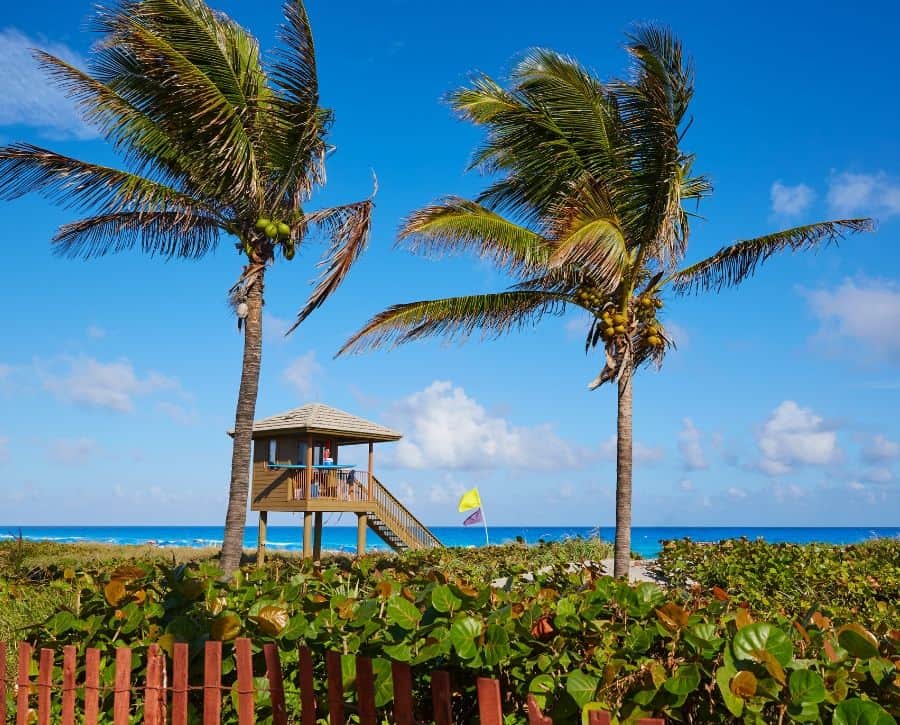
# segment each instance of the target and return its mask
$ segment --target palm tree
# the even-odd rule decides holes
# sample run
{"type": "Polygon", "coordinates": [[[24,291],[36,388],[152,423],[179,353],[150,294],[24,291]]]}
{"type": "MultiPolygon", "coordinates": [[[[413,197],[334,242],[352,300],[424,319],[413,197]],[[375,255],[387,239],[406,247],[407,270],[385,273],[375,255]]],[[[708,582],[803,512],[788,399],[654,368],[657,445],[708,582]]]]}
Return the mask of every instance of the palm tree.
{"type": "Polygon", "coordinates": [[[372,199],[308,213],[303,209],[314,188],[325,183],[326,136],[332,120],[331,111],[320,107],[313,38],[302,0],[287,0],[280,34],[281,46],[264,62],[256,38],[229,18],[209,8],[202,0],[120,0],[114,7],[97,11],[96,27],[102,34],[87,73],[47,53],[36,53],[40,63],[77,104],[87,122],[91,123],[122,157],[121,169],[75,159],[23,142],[0,148],[0,198],[11,200],[35,191],[60,205],[90,215],[59,227],[53,241],[58,254],[87,258],[138,248],[146,253],[167,258],[199,259],[213,252],[223,237],[233,237],[245,264],[229,295],[244,335],[243,363],[235,417],[229,499],[220,565],[229,574],[240,564],[249,485],[251,436],[260,372],[264,277],[277,255],[288,262],[312,233],[328,239],[319,281],[291,329],[297,326],[337,288],[368,241],[372,199]]]}
{"type": "Polygon", "coordinates": [[[430,335],[465,337],[477,330],[490,337],[536,323],[546,314],[561,314],[571,304],[592,315],[585,348],[603,347],[605,366],[589,388],[616,381],[618,388],[615,577],[629,575],[632,480],[632,382],[635,371],[646,364],[661,364],[672,341],[659,319],[663,295],[731,287],[752,275],[760,263],[779,251],[808,249],[834,242],[846,234],[870,229],[869,219],[854,219],[811,224],[732,244],[697,264],[681,267],[688,246],[690,213],[685,207],[712,192],[708,178],[692,173],[693,156],[680,148],[689,123],[687,113],[693,90],[692,71],[679,42],[665,29],[649,26],[628,37],[627,48],[635,64],[629,78],[604,83],[573,60],[546,50],[532,50],[514,70],[507,90],[485,75],[450,96],[453,107],[465,118],[486,129],[486,143],[476,152],[472,166],[494,176],[494,181],[473,201],[451,197],[413,213],[403,224],[399,238],[413,250],[434,256],[469,249],[512,275],[516,283],[505,291],[399,304],[376,315],[344,345],[338,354],[415,340],[430,335]]]}

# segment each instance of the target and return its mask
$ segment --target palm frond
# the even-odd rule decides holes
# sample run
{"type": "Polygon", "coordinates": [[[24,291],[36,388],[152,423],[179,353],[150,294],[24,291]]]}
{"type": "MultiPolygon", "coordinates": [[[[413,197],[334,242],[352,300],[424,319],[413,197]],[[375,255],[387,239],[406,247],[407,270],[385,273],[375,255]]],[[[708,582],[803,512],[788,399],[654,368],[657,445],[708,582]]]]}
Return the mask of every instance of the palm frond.
{"type": "Polygon", "coordinates": [[[31,192],[38,193],[64,208],[98,211],[105,214],[123,211],[172,211],[196,209],[215,216],[216,212],[190,195],[159,182],[113,168],[84,162],[29,144],[20,143],[0,148],[0,199],[12,200],[31,192]]]}
{"type": "Polygon", "coordinates": [[[325,184],[324,164],[326,148],[324,137],[332,121],[331,111],[319,108],[319,94],[314,42],[308,15],[302,0],[286,0],[283,11],[285,22],[278,33],[282,46],[273,53],[272,78],[277,92],[270,102],[269,152],[278,175],[278,196],[296,190],[298,197],[295,204],[308,197],[314,184],[325,184]]]}
{"type": "Polygon", "coordinates": [[[573,265],[590,270],[592,277],[602,283],[603,288],[609,289],[617,287],[628,269],[631,260],[623,235],[616,225],[608,220],[601,219],[581,219],[570,225],[563,237],[559,239],[550,261],[553,266],[573,265]]]}
{"type": "MultiPolygon", "coordinates": [[[[107,33],[104,44],[115,51],[107,54],[104,66],[98,68],[98,77],[156,121],[168,132],[201,147],[206,172],[220,195],[230,194],[236,205],[259,206],[261,188],[260,167],[257,156],[259,137],[252,99],[243,99],[234,71],[224,70],[220,51],[207,48],[209,42],[202,33],[188,23],[170,22],[158,12],[164,3],[155,9],[142,1],[123,4],[112,11],[103,11],[99,24],[107,33]]],[[[248,40],[234,52],[238,55],[258,52],[248,34],[248,40]]],[[[221,36],[234,39],[238,31],[223,20],[221,36]]]]}
{"type": "Polygon", "coordinates": [[[498,267],[515,273],[546,266],[551,248],[541,235],[523,226],[514,223],[479,204],[457,197],[447,197],[438,204],[426,207],[415,212],[406,219],[401,228],[398,239],[405,242],[412,251],[437,257],[446,252],[474,251],[482,258],[488,259],[498,267]]]}
{"type": "Polygon", "coordinates": [[[330,240],[330,245],[319,264],[324,269],[312,294],[292,325],[285,334],[289,334],[309,316],[314,310],[321,306],[332,292],[338,287],[349,272],[353,264],[366,247],[371,227],[371,214],[375,204],[371,198],[364,201],[314,212],[306,217],[305,223],[321,229],[330,240]]]}
{"type": "Polygon", "coordinates": [[[441,335],[450,339],[465,339],[478,329],[482,330],[484,337],[495,337],[511,330],[536,324],[544,314],[562,314],[566,301],[556,294],[538,290],[518,290],[498,293],[455,297],[395,305],[376,315],[359,331],[352,336],[338,352],[338,356],[386,346],[394,346],[429,336],[441,335]]]}
{"type": "Polygon", "coordinates": [[[741,241],[723,248],[710,257],[677,272],[669,278],[675,292],[681,294],[711,290],[716,290],[737,285],[755,272],[760,264],[782,250],[798,251],[836,243],[850,234],[871,231],[874,227],[871,219],[862,218],[822,222],[793,228],[754,239],[741,241]]]}
{"type": "Polygon", "coordinates": [[[61,226],[54,237],[54,251],[62,256],[88,258],[105,256],[138,247],[144,252],[152,256],[198,259],[215,249],[219,234],[219,225],[217,221],[206,216],[173,212],[118,212],[90,217],[61,226]]]}

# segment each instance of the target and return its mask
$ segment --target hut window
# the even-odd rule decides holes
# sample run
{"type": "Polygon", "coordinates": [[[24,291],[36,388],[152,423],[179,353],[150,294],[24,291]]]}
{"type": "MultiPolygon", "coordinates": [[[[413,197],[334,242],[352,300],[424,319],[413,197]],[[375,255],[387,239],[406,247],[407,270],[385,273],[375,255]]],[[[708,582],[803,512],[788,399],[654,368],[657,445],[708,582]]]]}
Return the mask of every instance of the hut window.
{"type": "Polygon", "coordinates": [[[277,439],[269,439],[268,444],[268,464],[274,464],[278,461],[276,459],[277,453],[277,439]]]}
{"type": "Polygon", "coordinates": [[[297,460],[298,464],[305,465],[307,461],[307,452],[308,444],[305,442],[299,442],[298,449],[298,458],[297,460]]]}

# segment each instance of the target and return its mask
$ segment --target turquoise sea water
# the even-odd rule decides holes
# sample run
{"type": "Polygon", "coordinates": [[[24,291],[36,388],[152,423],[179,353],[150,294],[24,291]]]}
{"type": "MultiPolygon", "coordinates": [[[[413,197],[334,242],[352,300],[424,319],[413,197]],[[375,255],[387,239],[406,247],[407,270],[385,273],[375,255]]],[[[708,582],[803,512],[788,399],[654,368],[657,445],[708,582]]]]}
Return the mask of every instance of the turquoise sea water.
{"type": "MultiPolygon", "coordinates": [[[[772,542],[850,544],[878,537],[900,538],[900,527],[861,528],[765,527],[634,527],[632,531],[632,549],[647,558],[659,553],[661,540],[688,537],[696,541],[716,541],[744,536],[752,539],[759,538],[772,542]]],[[[29,526],[0,525],[0,539],[12,539],[20,534],[27,539],[63,542],[96,542],[127,545],[151,542],[163,547],[216,546],[221,543],[223,528],[216,526],[29,526]]],[[[613,527],[497,527],[489,527],[490,543],[510,543],[520,537],[529,543],[599,535],[605,541],[612,541],[614,533],[613,527]]],[[[437,527],[431,529],[446,546],[481,546],[485,544],[484,530],[480,527],[437,527]]],[[[300,526],[269,526],[268,547],[272,550],[296,551],[302,549],[302,530],[300,526]]],[[[355,551],[356,526],[326,525],[323,534],[323,548],[332,551],[355,551]]],[[[247,527],[245,535],[245,547],[256,548],[256,527],[247,527]]],[[[373,532],[366,537],[370,548],[387,548],[373,532]]]]}

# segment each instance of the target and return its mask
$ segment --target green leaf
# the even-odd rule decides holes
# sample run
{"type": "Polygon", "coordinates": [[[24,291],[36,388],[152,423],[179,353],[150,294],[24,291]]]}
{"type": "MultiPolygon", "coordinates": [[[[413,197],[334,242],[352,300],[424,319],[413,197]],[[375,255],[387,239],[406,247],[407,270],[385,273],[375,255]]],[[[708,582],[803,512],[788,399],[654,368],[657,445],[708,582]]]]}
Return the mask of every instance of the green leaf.
{"type": "Polygon", "coordinates": [[[437,612],[448,613],[457,609],[461,604],[461,599],[457,597],[447,585],[439,585],[431,592],[432,602],[432,606],[437,612]]]}
{"type": "Polygon", "coordinates": [[[401,596],[394,596],[388,602],[386,610],[386,618],[388,623],[396,625],[407,631],[412,631],[417,627],[422,615],[421,611],[417,607],[401,596]]]}
{"type": "Polygon", "coordinates": [[[679,666],[673,675],[667,679],[663,685],[664,689],[673,694],[679,696],[688,694],[698,687],[700,682],[700,673],[696,664],[688,664],[679,666]]]}
{"type": "Polygon", "coordinates": [[[837,636],[839,644],[853,656],[858,658],[865,659],[878,656],[879,652],[877,640],[873,634],[858,624],[852,623],[842,626],[838,631],[837,636]]]}
{"type": "Polygon", "coordinates": [[[733,716],[740,717],[743,711],[744,704],[742,699],[736,696],[730,689],[730,681],[736,672],[731,668],[723,666],[717,669],[715,677],[717,686],[727,708],[733,716]]]}
{"type": "Polygon", "coordinates": [[[400,662],[409,662],[412,658],[412,652],[410,646],[406,642],[393,645],[386,645],[382,647],[382,650],[386,656],[393,660],[400,662]]]}
{"type": "Polygon", "coordinates": [[[823,678],[816,672],[809,670],[794,670],[790,675],[788,684],[791,697],[794,703],[800,704],[805,703],[819,703],[824,701],[826,696],[825,684],[823,678]]]}
{"type": "Polygon", "coordinates": [[[780,665],[785,666],[791,660],[793,653],[792,645],[787,635],[781,630],[774,626],[764,622],[747,625],[737,632],[732,643],[732,647],[734,654],[738,659],[764,663],[767,658],[765,653],[772,655],[780,665]]]}
{"type": "Polygon", "coordinates": [[[840,703],[835,709],[832,721],[833,725],[896,725],[896,721],[891,715],[875,702],[863,700],[858,698],[851,698],[840,703]]]}
{"type": "Polygon", "coordinates": [[[476,640],[479,638],[482,632],[482,623],[477,619],[467,616],[457,620],[451,625],[450,632],[450,639],[453,646],[461,658],[466,659],[471,659],[476,656],[478,649],[476,640]]]}
{"type": "Polygon", "coordinates": [[[575,701],[580,709],[594,699],[599,683],[599,678],[587,674],[580,670],[570,672],[566,679],[566,691],[575,701]]]}
{"type": "Polygon", "coordinates": [[[494,624],[489,624],[486,630],[482,655],[485,666],[493,666],[498,665],[507,660],[511,652],[509,641],[509,633],[503,628],[494,624]]]}

